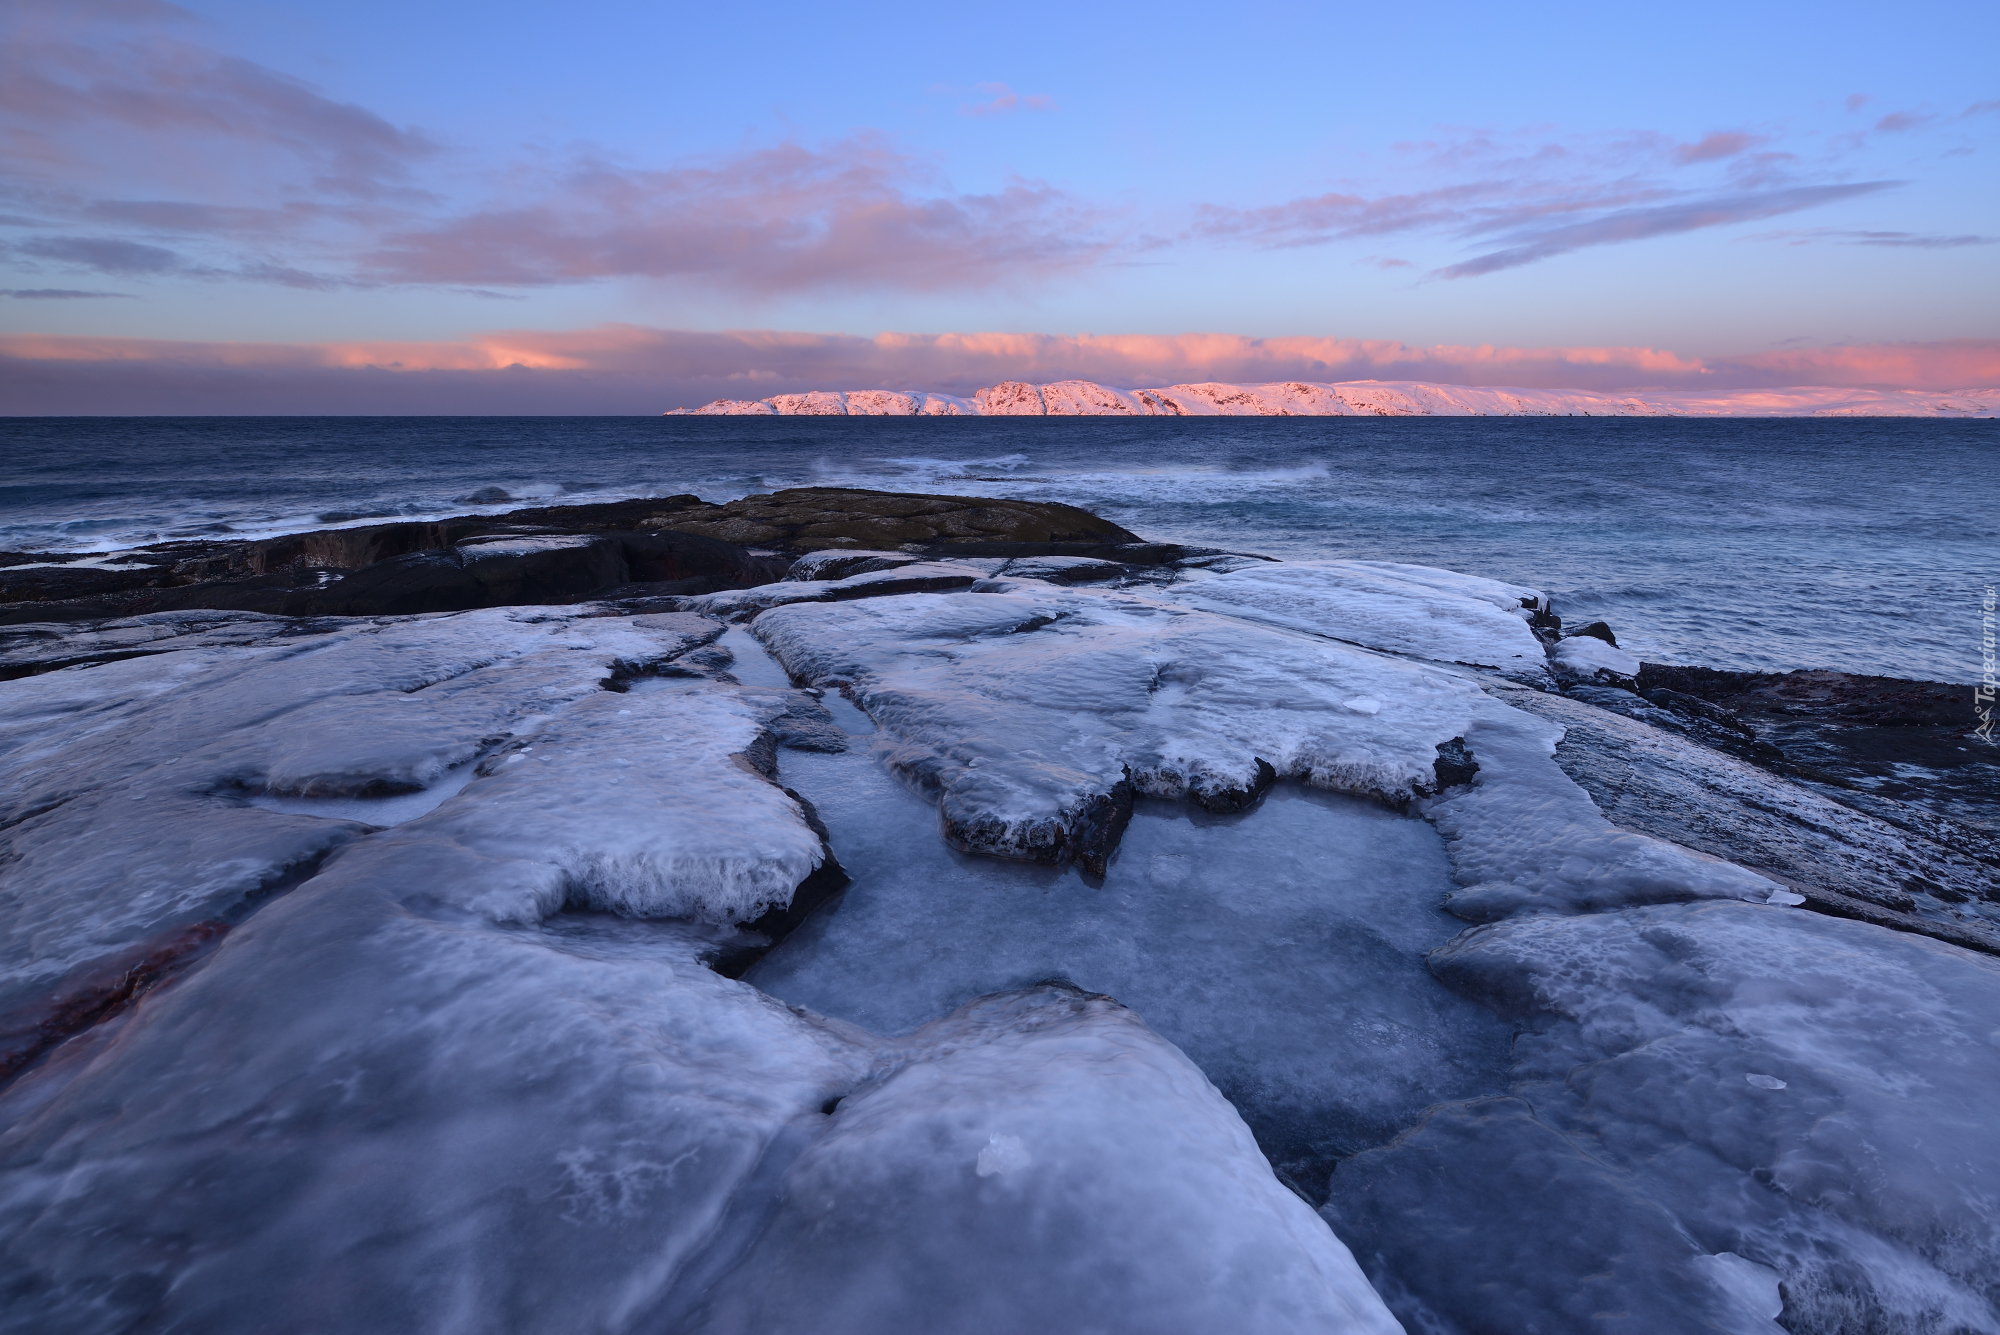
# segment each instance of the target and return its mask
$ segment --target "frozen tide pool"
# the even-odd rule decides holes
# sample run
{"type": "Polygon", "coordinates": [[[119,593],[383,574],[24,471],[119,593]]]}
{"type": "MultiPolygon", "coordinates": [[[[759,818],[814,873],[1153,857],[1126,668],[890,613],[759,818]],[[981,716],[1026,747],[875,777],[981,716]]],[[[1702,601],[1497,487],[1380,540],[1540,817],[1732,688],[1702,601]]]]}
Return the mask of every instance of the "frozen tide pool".
{"type": "Polygon", "coordinates": [[[981,995],[1055,979],[1120,1000],[1185,1052],[1238,1108],[1279,1170],[1318,1201],[1334,1160],[1387,1139],[1429,1104],[1500,1087],[1512,1029],[1434,979],[1423,957],[1464,927],[1440,908],[1452,882],[1441,839],[1427,823],[1354,798],[1279,786],[1252,811],[1216,817],[1182,802],[1142,802],[1105,876],[958,854],[939,838],[937,811],[860,748],[841,755],[785,755],[781,778],[816,805],[853,884],[749,972],[745,980],[780,998],[888,1035],[908,1032],[981,995]]]}

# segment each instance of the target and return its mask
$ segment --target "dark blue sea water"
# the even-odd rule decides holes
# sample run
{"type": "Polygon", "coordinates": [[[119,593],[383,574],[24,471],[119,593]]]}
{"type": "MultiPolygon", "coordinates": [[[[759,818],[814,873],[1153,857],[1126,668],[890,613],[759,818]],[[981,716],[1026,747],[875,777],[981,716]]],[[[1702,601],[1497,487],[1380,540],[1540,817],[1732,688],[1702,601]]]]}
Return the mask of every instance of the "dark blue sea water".
{"type": "Polygon", "coordinates": [[[1432,564],[1544,587],[1566,618],[1604,617],[1627,645],[1648,659],[1764,669],[1816,666],[1961,682],[1977,680],[1981,593],[2000,577],[2000,426],[1979,420],[1337,419],[354,418],[0,419],[0,549],[110,550],[181,537],[267,534],[340,524],[512,508],[459,500],[495,486],[521,504],[695,492],[713,501],[791,485],[834,484],[1073,501],[1149,536],[1284,556],[1354,556],[1432,564]]]}

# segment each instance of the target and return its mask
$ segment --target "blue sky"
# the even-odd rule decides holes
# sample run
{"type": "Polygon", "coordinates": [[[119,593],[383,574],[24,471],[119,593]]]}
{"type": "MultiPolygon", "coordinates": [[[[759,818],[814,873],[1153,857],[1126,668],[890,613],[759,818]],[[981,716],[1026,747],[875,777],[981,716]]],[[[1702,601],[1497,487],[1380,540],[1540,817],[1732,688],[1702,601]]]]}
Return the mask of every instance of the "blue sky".
{"type": "Polygon", "coordinates": [[[763,5],[457,3],[15,0],[0,79],[6,196],[0,204],[0,290],[1,331],[130,338],[299,342],[452,339],[485,329],[575,330],[617,322],[676,330],[1216,332],[1519,346],[1652,346],[1692,354],[2000,336],[2000,78],[1993,63],[2000,9],[1990,3],[1768,5],[763,5]]]}

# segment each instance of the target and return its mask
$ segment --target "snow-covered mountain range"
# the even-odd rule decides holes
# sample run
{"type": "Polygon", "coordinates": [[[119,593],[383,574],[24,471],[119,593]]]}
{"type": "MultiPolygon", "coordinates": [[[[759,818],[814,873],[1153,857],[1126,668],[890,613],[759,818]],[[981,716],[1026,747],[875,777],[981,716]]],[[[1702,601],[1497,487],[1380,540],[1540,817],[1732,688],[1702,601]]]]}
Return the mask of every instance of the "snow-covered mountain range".
{"type": "Polygon", "coordinates": [[[1573,390],[1459,386],[1409,381],[1363,381],[1336,383],[1183,384],[1154,389],[1120,390],[1090,381],[1067,380],[1041,385],[1010,381],[982,389],[968,398],[910,390],[817,391],[749,400],[720,399],[696,409],[674,409],[671,415],[801,415],[930,416],[981,415],[1226,416],[1886,416],[1986,418],[2000,417],[2000,388],[1941,391],[1816,387],[1708,392],[1673,391],[1612,394],[1573,390]]]}

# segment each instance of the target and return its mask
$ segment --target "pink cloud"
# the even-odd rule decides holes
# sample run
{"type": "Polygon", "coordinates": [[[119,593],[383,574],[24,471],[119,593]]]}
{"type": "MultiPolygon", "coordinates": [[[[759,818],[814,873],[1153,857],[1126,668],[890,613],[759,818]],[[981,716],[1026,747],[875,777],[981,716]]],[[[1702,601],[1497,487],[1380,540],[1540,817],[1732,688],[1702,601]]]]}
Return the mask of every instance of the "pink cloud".
{"type": "Polygon", "coordinates": [[[919,290],[976,287],[1031,280],[1087,265],[1116,244],[1103,233],[1107,216],[1045,185],[1020,181],[992,194],[965,194],[934,188],[923,165],[874,136],[858,136],[817,150],[790,143],[694,167],[648,171],[584,162],[547,185],[530,205],[482,210],[389,235],[360,262],[364,277],[383,282],[526,286],[612,277],[688,277],[719,286],[760,291],[863,285],[919,290]]]}
{"type": "Polygon", "coordinates": [[[63,182],[97,167],[186,162],[192,154],[213,160],[201,144],[216,140],[277,151],[307,168],[311,188],[322,193],[372,199],[407,187],[411,166],[437,152],[434,143],[416,131],[400,128],[357,105],[329,99],[307,84],[257,64],[170,36],[166,29],[187,15],[169,5],[144,3],[24,4],[21,22],[0,49],[0,147],[33,180],[63,182]]]}
{"type": "Polygon", "coordinates": [[[1874,127],[1877,131],[1899,133],[1920,127],[1935,119],[1933,115],[1907,112],[1895,112],[1881,118],[1874,127]]]}
{"type": "Polygon", "coordinates": [[[773,331],[693,332],[612,325],[577,331],[501,331],[441,342],[352,341],[315,344],[209,343],[38,335],[0,335],[0,381],[8,411],[20,413],[239,412],[647,413],[729,397],[829,388],[911,388],[963,394],[1005,380],[1089,379],[1125,388],[1197,382],[1396,380],[1554,388],[1767,388],[1814,385],[1952,389],[2000,384],[2000,340],[1966,340],[1774,351],[1708,359],[1645,347],[1522,348],[1488,345],[1412,345],[1396,341],[1304,337],[1264,339],[1222,334],[1093,336],[1016,333],[881,334],[873,338],[773,331]]]}
{"type": "Polygon", "coordinates": [[[1758,143],[1763,142],[1763,137],[1739,131],[1726,132],[1711,132],[1695,143],[1681,145],[1674,150],[1672,156],[1676,163],[1685,165],[1724,159],[1736,156],[1758,143]]]}

